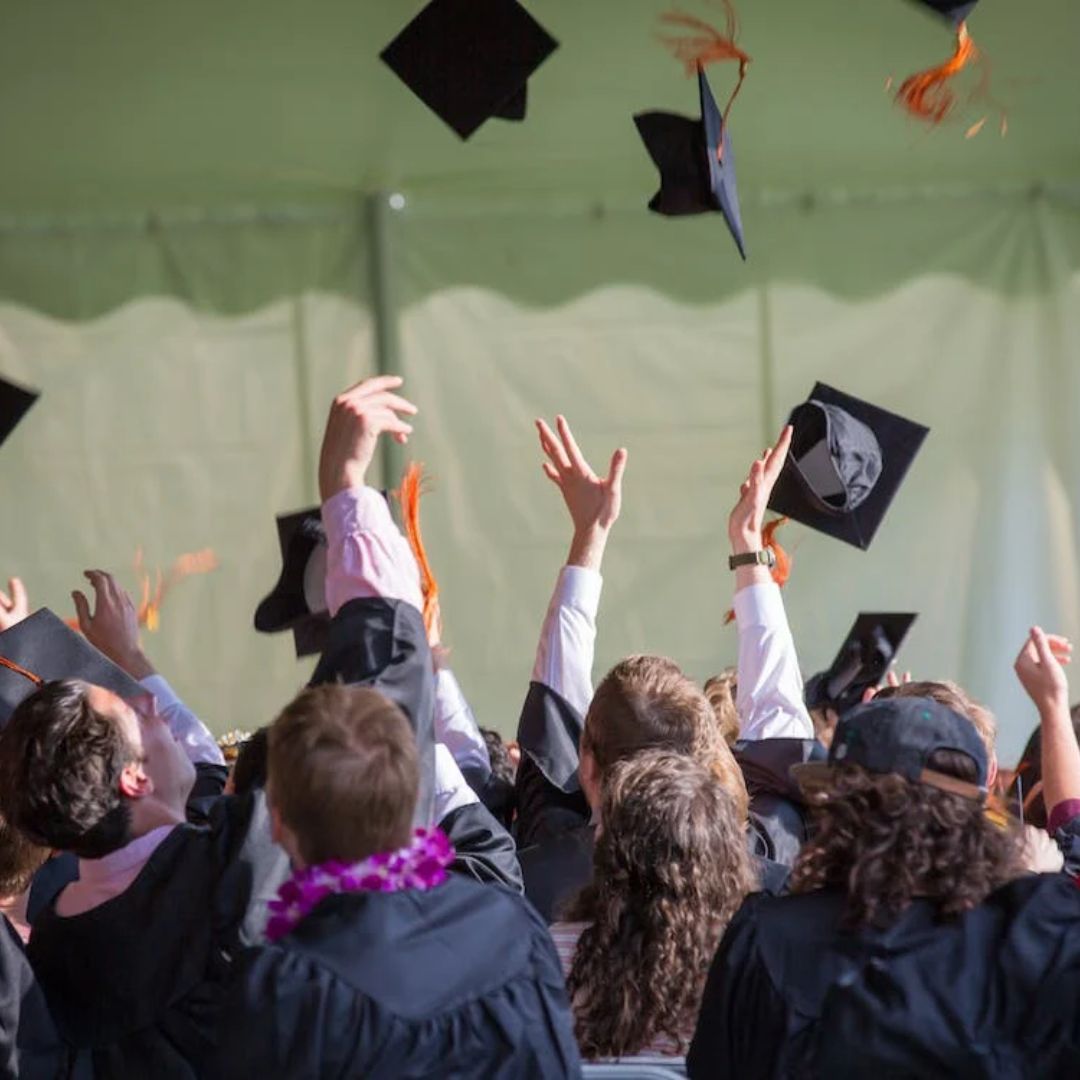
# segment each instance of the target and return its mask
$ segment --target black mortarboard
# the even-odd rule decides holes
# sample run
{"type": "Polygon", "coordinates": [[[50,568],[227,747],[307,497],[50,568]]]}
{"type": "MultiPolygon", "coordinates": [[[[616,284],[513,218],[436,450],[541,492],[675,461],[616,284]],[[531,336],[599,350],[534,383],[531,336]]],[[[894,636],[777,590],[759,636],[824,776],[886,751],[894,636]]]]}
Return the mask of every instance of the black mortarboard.
{"type": "Polygon", "coordinates": [[[794,409],[789,422],[795,427],[789,456],[768,504],[773,511],[863,549],[867,549],[930,429],[818,382],[807,402],[794,409]]]}
{"type": "Polygon", "coordinates": [[[526,115],[526,81],[559,45],[516,0],[432,0],[381,53],[381,58],[407,86],[464,140],[492,116],[519,121],[526,115]]]}
{"type": "Polygon", "coordinates": [[[914,0],[916,2],[958,25],[965,20],[977,4],[978,0],[965,0],[965,2],[957,2],[957,0],[914,0]]]}
{"type": "Polygon", "coordinates": [[[0,634],[0,657],[8,663],[0,665],[0,725],[5,724],[18,704],[33,693],[41,683],[62,679],[79,679],[110,690],[129,701],[147,693],[140,685],[48,609],[42,609],[0,634]]]}
{"type": "Polygon", "coordinates": [[[637,113],[634,121],[650,155],[660,172],[661,188],[649,203],[649,209],[669,217],[718,211],[722,213],[743,260],[746,255],[736,183],[734,156],[728,128],[714,98],[704,71],[699,69],[698,77],[702,116],[700,120],[663,112],[637,113]]]}
{"type": "Polygon", "coordinates": [[[254,620],[256,631],[273,633],[288,629],[293,631],[296,655],[300,657],[322,653],[330,620],[325,601],[326,541],[319,507],[308,509],[277,517],[276,522],[282,562],[281,574],[273,589],[258,606],[254,620]]]}
{"type": "Polygon", "coordinates": [[[865,689],[878,686],[893,662],[910,628],[917,616],[909,613],[860,613],[830,667],[807,681],[805,692],[806,703],[809,708],[830,707],[841,713],[860,703],[865,689]]]}
{"type": "Polygon", "coordinates": [[[7,439],[26,413],[39,397],[39,393],[22,387],[0,377],[0,446],[7,439]]]}

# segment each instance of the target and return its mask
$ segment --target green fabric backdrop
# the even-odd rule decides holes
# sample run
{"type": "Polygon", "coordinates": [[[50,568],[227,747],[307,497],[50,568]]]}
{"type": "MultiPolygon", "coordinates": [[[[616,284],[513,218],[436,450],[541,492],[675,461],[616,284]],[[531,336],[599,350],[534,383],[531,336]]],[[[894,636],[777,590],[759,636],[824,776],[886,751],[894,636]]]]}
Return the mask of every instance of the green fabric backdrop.
{"type": "Polygon", "coordinates": [[[791,528],[797,566],[787,597],[806,667],[825,664],[860,607],[921,610],[906,658],[921,675],[959,677],[1001,713],[1007,757],[1032,725],[1008,669],[1019,638],[1034,618],[1078,634],[1077,302],[1080,297],[1080,9],[1068,0],[981,3],[971,27],[991,60],[995,95],[1009,110],[1009,133],[963,140],[963,123],[927,134],[891,106],[882,83],[946,54],[949,35],[909,4],[744,0],[742,40],[755,59],[732,120],[750,259],[742,265],[719,219],[658,220],[643,209],[657,182],[630,118],[650,106],[694,112],[695,90],[652,37],[659,4],[536,0],[530,8],[564,45],[531,82],[527,124],[490,123],[464,146],[400,86],[374,56],[420,4],[269,1],[256,5],[62,2],[8,9],[0,53],[0,371],[46,391],[0,457],[0,572],[24,575],[36,600],[66,613],[82,567],[104,564],[127,574],[138,544],[153,566],[208,544],[223,567],[176,590],[149,645],[164,670],[218,729],[263,723],[307,676],[287,641],[251,632],[253,607],[277,574],[272,514],[314,501],[314,457],[328,397],[343,384],[387,365],[401,370],[423,411],[414,449],[435,474],[424,523],[442,586],[452,659],[483,721],[512,731],[544,605],[567,540],[560,507],[539,472],[531,418],[565,410],[596,459],[622,441],[631,447],[626,513],[610,553],[601,626],[601,664],[632,650],[668,651],[701,676],[734,658],[721,528],[739,473],[817,377],[908,413],[935,431],[869,555],[791,528]]]}

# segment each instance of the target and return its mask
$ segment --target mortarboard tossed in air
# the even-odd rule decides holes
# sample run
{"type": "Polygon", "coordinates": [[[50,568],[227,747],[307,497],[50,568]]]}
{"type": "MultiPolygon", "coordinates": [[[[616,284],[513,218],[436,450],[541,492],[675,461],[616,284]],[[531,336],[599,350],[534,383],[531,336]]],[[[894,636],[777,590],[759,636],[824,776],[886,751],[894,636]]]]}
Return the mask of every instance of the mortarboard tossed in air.
{"type": "Polygon", "coordinates": [[[39,396],[38,392],[27,389],[0,377],[0,446],[7,439],[39,396]]]}
{"type": "Polygon", "coordinates": [[[559,45],[516,0],[432,0],[379,55],[403,82],[465,141],[490,117],[521,121],[526,114],[527,80],[559,45]]]}
{"type": "Polygon", "coordinates": [[[322,653],[330,622],[325,593],[326,565],[326,540],[319,507],[313,508],[278,516],[276,521],[282,564],[281,574],[273,589],[258,606],[254,620],[255,630],[265,633],[275,633],[287,629],[292,630],[297,658],[322,653]]]}
{"type": "Polygon", "coordinates": [[[860,613],[831,666],[806,682],[805,699],[808,708],[831,707],[841,714],[861,702],[864,692],[869,688],[878,686],[890,667],[917,616],[909,613],[860,613]]]}
{"type": "Polygon", "coordinates": [[[663,112],[644,112],[633,117],[640,135],[660,173],[661,188],[648,204],[650,210],[670,217],[720,211],[743,259],[747,258],[736,183],[735,162],[728,123],[731,108],[744,80],[751,59],[735,42],[739,26],[730,0],[723,0],[728,22],[723,33],[702,20],[677,12],[665,14],[661,20],[686,32],[683,36],[661,38],[691,74],[697,74],[701,114],[700,120],[663,112]],[[704,70],[707,64],[730,60],[739,62],[739,77],[724,109],[719,109],[704,70]]]}
{"type": "Polygon", "coordinates": [[[792,412],[789,422],[794,428],[790,453],[768,503],[771,510],[864,550],[868,548],[902,482],[930,429],[818,382],[807,401],[792,412]]]}
{"type": "Polygon", "coordinates": [[[146,695],[144,688],[102,654],[80,634],[72,629],[48,609],[42,609],[0,634],[0,725],[5,724],[17,706],[43,683],[61,679],[79,679],[107,689],[128,700],[146,695]]]}
{"type": "MultiPolygon", "coordinates": [[[[921,120],[934,125],[940,124],[953,113],[958,99],[949,84],[960,72],[979,61],[981,55],[969,33],[966,20],[979,1],[956,2],[952,0],[914,0],[917,4],[951,23],[955,36],[954,53],[943,62],[908,77],[901,84],[896,94],[896,102],[910,114],[921,120]]],[[[976,96],[986,96],[988,82],[985,70],[976,88],[976,96]]],[[[966,130],[968,139],[977,134],[986,120],[985,115],[966,130]]],[[[1006,133],[1006,120],[1003,112],[1001,123],[1001,135],[1006,133]]]]}

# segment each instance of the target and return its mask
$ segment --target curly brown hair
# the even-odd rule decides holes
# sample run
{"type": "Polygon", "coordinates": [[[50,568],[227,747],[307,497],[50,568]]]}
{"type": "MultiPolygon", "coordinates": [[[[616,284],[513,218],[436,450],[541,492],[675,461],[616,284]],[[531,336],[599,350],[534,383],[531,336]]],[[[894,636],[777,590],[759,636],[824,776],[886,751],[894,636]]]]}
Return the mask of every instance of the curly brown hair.
{"type": "Polygon", "coordinates": [[[571,904],[566,917],[589,923],[578,940],[567,986],[574,1003],[577,1039],[584,1058],[634,1055],[660,1036],[670,1036],[684,1051],[695,1025],[708,968],[725,927],[745,897],[756,885],[744,830],[731,797],[713,772],[688,756],[651,749],[613,766],[605,781],[601,821],[594,856],[594,879],[571,904]]]}
{"type": "MultiPolygon", "coordinates": [[[[1021,835],[1015,827],[997,825],[988,818],[982,803],[892,774],[873,774],[856,765],[836,765],[825,787],[806,792],[811,809],[811,837],[798,856],[790,881],[791,893],[806,893],[829,887],[846,893],[845,924],[851,927],[888,927],[917,897],[931,900],[941,916],[954,916],[979,904],[993,889],[1022,873],[1021,835]]],[[[971,783],[976,781],[976,765],[967,754],[941,749],[930,756],[927,768],[971,783]]]]}
{"type": "Polygon", "coordinates": [[[738,740],[740,726],[736,703],[737,691],[737,669],[729,668],[711,677],[704,683],[704,692],[714,712],[721,734],[728,746],[732,745],[738,740]]]}

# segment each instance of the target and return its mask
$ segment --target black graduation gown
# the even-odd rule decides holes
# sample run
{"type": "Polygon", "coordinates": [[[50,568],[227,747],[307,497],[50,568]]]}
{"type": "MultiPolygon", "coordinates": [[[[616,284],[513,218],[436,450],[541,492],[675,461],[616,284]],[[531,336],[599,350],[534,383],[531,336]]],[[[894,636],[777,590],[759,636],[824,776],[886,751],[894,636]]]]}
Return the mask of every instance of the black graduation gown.
{"type": "Polygon", "coordinates": [[[807,836],[807,824],[804,800],[790,773],[791,766],[810,761],[824,761],[828,755],[825,749],[816,739],[775,738],[752,741],[737,741],[733,748],[734,757],[742,771],[750,798],[750,818],[761,842],[757,852],[772,862],[791,868],[807,836]]]}
{"type": "Polygon", "coordinates": [[[687,1063],[690,1077],[888,1077],[999,1078],[1080,1076],[1080,1012],[1075,1005],[1080,981],[1080,888],[1065,874],[1027,876],[1000,888],[978,907],[956,919],[939,922],[929,901],[917,901],[887,930],[846,931],[842,926],[843,895],[833,891],[778,898],[750,897],[730,923],[710,971],[687,1063]]]}
{"type": "Polygon", "coordinates": [[[397,1080],[401,1078],[561,1078],[581,1074],[571,1013],[555,948],[541,921],[519,896],[501,888],[451,876],[445,884],[427,892],[342,894],[326,898],[289,935],[272,945],[248,951],[238,966],[224,1012],[225,1024],[212,1076],[227,1080],[243,1076],[301,1079],[323,1077],[397,1080]]]}
{"type": "Polygon", "coordinates": [[[290,871],[285,853],[271,842],[264,794],[256,792],[241,799],[224,797],[214,805],[209,826],[178,825],[154,852],[133,883],[122,894],[82,914],[61,918],[50,904],[34,923],[28,954],[63,1039],[77,1050],[90,1056],[97,1077],[198,1077],[214,1046],[221,1000],[231,961],[242,947],[257,940],[265,921],[267,903],[290,871]]]}
{"type": "MultiPolygon", "coordinates": [[[[565,904],[593,879],[594,830],[590,809],[580,789],[578,770],[583,717],[562,696],[542,683],[531,682],[519,721],[518,740],[523,752],[516,783],[519,858],[524,876],[526,895],[549,924],[558,919],[565,904]]],[[[762,835],[752,828],[749,843],[756,862],[762,888],[773,893],[784,890],[788,870],[767,856],[768,848],[762,835]]]]}
{"type": "Polygon", "coordinates": [[[35,979],[21,941],[14,929],[5,917],[0,916],[0,1043],[0,1080],[48,1080],[67,1075],[68,1055],[50,1015],[42,992],[35,979]]]}
{"type": "MultiPolygon", "coordinates": [[[[309,685],[335,681],[372,686],[396,703],[410,722],[418,747],[421,766],[421,787],[416,816],[417,824],[429,825],[433,809],[435,683],[431,656],[421,612],[404,601],[381,598],[359,598],[345,604],[331,622],[325,647],[309,685]]],[[[520,891],[524,888],[513,838],[482,804],[471,804],[450,813],[439,825],[446,832],[458,855],[452,869],[480,880],[507,885],[520,891]]]]}

